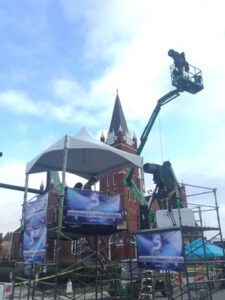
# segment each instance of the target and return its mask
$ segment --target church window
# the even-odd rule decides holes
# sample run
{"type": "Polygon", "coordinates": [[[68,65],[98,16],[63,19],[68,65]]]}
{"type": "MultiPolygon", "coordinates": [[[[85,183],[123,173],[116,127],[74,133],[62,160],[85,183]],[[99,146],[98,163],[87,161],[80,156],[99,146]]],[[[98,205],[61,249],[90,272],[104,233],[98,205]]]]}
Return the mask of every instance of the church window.
{"type": "Polygon", "coordinates": [[[111,186],[110,185],[110,176],[108,174],[107,179],[107,187],[111,186]]]}
{"type": "Polygon", "coordinates": [[[74,241],[71,241],[71,254],[76,254],[77,246],[76,240],[72,240],[74,241]]]}
{"type": "Polygon", "coordinates": [[[112,238],[112,244],[113,244],[117,247],[123,247],[124,243],[123,245],[123,239],[121,233],[117,233],[119,234],[115,234],[112,238]]]}
{"type": "Polygon", "coordinates": [[[128,200],[131,200],[131,193],[129,188],[128,191],[128,200]]]}
{"type": "Polygon", "coordinates": [[[113,185],[116,185],[116,174],[113,174],[113,185]]]}

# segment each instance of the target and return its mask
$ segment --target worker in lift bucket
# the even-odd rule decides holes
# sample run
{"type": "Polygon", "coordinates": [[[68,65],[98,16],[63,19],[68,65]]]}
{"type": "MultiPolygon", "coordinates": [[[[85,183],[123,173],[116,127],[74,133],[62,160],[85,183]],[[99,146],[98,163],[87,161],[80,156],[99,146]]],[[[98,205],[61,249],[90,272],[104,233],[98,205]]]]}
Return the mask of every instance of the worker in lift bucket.
{"type": "Polygon", "coordinates": [[[183,75],[183,71],[187,72],[188,74],[189,70],[189,65],[185,58],[185,56],[184,52],[180,53],[177,52],[172,49],[171,48],[168,52],[168,55],[173,58],[174,62],[175,68],[173,71],[173,74],[174,76],[183,75]]]}

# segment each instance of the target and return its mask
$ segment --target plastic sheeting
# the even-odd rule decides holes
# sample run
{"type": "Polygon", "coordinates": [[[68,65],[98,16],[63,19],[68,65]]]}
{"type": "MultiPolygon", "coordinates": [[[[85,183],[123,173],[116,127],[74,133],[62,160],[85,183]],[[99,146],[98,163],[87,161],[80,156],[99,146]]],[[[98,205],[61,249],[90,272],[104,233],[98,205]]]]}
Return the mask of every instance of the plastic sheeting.
{"type": "Polygon", "coordinates": [[[189,259],[193,259],[215,257],[223,257],[223,249],[218,246],[214,245],[208,241],[204,240],[206,256],[204,252],[204,247],[202,238],[197,238],[197,239],[193,241],[189,244],[185,246],[185,250],[186,258],[189,259]]]}

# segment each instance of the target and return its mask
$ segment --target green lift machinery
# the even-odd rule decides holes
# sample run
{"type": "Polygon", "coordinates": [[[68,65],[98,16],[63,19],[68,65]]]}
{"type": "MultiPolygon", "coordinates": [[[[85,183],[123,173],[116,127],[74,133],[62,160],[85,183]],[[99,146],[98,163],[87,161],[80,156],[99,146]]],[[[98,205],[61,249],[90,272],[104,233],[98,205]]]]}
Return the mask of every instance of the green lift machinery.
{"type": "MultiPolygon", "coordinates": [[[[137,150],[136,154],[141,155],[149,135],[157,117],[160,111],[161,107],[178,97],[181,93],[185,91],[192,94],[196,94],[203,89],[202,73],[201,70],[191,65],[186,61],[184,52],[180,53],[171,49],[168,51],[168,55],[173,58],[174,62],[170,67],[171,81],[175,89],[169,92],[159,99],[155,108],[153,111],[140,139],[140,144],[137,150]]],[[[160,204],[160,208],[164,208],[166,202],[167,209],[171,208],[168,203],[168,199],[175,195],[176,203],[172,208],[179,208],[183,205],[180,201],[181,197],[177,180],[169,162],[164,162],[162,166],[154,164],[145,164],[144,168],[144,172],[153,174],[155,182],[159,188],[163,186],[166,193],[162,197],[166,200],[160,204]]],[[[135,196],[141,206],[147,206],[149,217],[149,224],[151,228],[154,226],[154,213],[148,201],[144,197],[132,179],[133,170],[131,167],[124,179],[124,185],[129,187],[135,196]]]]}
{"type": "MultiPolygon", "coordinates": [[[[166,161],[162,165],[147,163],[144,166],[144,172],[149,173],[153,175],[153,179],[156,185],[151,201],[144,197],[132,178],[133,176],[133,168],[129,169],[128,172],[124,178],[124,185],[129,187],[134,194],[140,205],[140,218],[146,221],[142,222],[141,220],[141,229],[149,229],[155,227],[156,222],[155,221],[154,210],[151,208],[156,199],[160,209],[167,209],[173,222],[173,215],[170,210],[177,207],[180,221],[181,224],[180,208],[185,207],[185,201],[182,201],[182,195],[181,190],[173,170],[170,162],[166,161]],[[146,219],[146,212],[148,216],[146,219]]],[[[184,53],[179,53],[173,50],[169,50],[168,55],[173,58],[174,63],[170,68],[172,85],[176,88],[159,99],[142,134],[136,154],[141,155],[149,135],[162,106],[168,103],[179,96],[182,92],[186,91],[192,94],[196,93],[203,89],[202,75],[200,70],[190,65],[186,62],[184,53]]],[[[154,286],[154,290],[161,291],[163,296],[168,296],[165,290],[172,294],[171,286],[167,281],[166,276],[164,279],[159,273],[154,282],[151,278],[151,275],[141,282],[137,279],[131,283],[125,279],[130,277],[129,276],[129,272],[122,274],[125,269],[125,265],[121,264],[121,276],[126,280],[118,286],[113,282],[111,288],[112,295],[115,299],[123,297],[130,297],[132,295],[139,299],[148,299],[152,291],[152,287],[154,286]],[[143,298],[141,294],[145,295],[143,298]]],[[[135,265],[138,262],[131,261],[128,268],[136,270],[135,265]]],[[[129,216],[127,210],[127,225],[129,229],[129,216]]]]}

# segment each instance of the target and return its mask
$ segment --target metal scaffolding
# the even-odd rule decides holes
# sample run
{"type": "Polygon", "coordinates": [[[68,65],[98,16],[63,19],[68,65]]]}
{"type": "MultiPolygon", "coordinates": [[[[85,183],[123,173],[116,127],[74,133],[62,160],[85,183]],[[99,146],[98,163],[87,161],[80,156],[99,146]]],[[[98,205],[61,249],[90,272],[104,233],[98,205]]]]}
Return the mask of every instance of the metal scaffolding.
{"type": "MultiPolygon", "coordinates": [[[[109,242],[104,235],[94,233],[90,234],[75,233],[75,228],[70,232],[63,227],[55,226],[53,221],[59,214],[60,205],[58,201],[49,206],[48,238],[53,240],[55,247],[54,254],[51,259],[46,259],[45,263],[30,265],[29,278],[14,278],[13,297],[17,296],[19,300],[24,298],[24,294],[29,299],[62,299],[69,299],[155,299],[159,297],[170,299],[213,299],[213,295],[224,288],[225,278],[225,267],[224,250],[216,191],[217,190],[209,188],[184,184],[186,189],[187,207],[192,209],[195,217],[195,226],[186,226],[181,218],[181,224],[166,229],[169,230],[181,230],[184,249],[189,244],[198,238],[202,239],[202,245],[184,251],[184,260],[185,270],[181,272],[167,271],[155,271],[138,268],[138,262],[132,253],[131,247],[135,245],[135,235],[144,231],[132,232],[127,228],[111,233],[112,252],[109,256],[109,242]],[[207,243],[216,239],[220,242],[223,250],[223,257],[209,257],[207,251],[207,243]],[[68,241],[73,249],[73,258],[68,266],[62,266],[62,241],[68,241]],[[72,285],[72,293],[68,293],[68,282],[70,278],[72,285]],[[196,254],[199,248],[203,250],[203,255],[196,254]],[[123,251],[128,256],[124,260],[123,251]],[[54,218],[52,219],[51,211],[54,211],[54,218]],[[113,257],[114,251],[117,251],[117,256],[113,257]]],[[[48,193],[56,195],[56,199],[60,200],[61,194],[52,190],[48,193]]],[[[159,232],[165,230],[161,228],[148,229],[147,232],[159,232]]]]}

